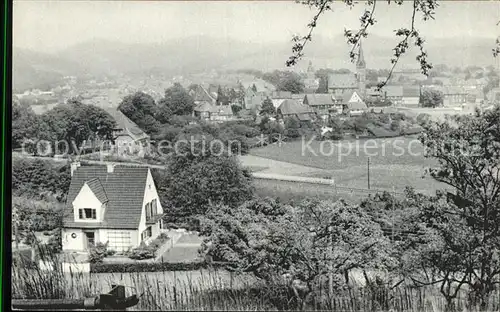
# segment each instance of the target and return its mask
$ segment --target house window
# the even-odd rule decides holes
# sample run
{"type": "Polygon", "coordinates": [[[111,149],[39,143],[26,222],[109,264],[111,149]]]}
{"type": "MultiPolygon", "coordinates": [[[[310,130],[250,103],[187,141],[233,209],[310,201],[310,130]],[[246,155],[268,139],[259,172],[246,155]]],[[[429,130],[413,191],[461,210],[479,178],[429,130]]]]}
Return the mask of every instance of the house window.
{"type": "Polygon", "coordinates": [[[146,221],[149,221],[151,219],[152,215],[151,203],[147,203],[145,208],[146,210],[146,221]]]}
{"type": "Polygon", "coordinates": [[[149,227],[145,228],[147,229],[143,231],[141,235],[141,240],[143,241],[151,237],[152,235],[152,230],[150,225],[149,227]]]}
{"type": "Polygon", "coordinates": [[[155,214],[156,216],[158,212],[157,211],[157,200],[155,199],[153,199],[152,203],[151,201],[152,209],[152,213],[154,217],[155,214]]]}
{"type": "Polygon", "coordinates": [[[88,208],[82,208],[84,209],[79,209],[79,219],[84,220],[96,220],[96,209],[88,208]]]}

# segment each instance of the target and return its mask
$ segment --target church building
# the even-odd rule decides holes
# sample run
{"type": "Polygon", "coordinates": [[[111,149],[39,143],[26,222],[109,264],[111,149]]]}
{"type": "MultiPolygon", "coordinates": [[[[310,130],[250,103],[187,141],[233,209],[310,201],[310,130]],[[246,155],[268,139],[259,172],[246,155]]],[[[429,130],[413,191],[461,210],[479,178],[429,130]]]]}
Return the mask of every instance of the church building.
{"type": "Polygon", "coordinates": [[[366,96],[366,62],[365,62],[363,50],[361,42],[360,41],[359,47],[359,51],[357,60],[356,65],[356,73],[344,73],[340,74],[338,73],[328,74],[328,92],[336,96],[344,96],[345,94],[349,94],[355,91],[364,99],[366,96]]]}

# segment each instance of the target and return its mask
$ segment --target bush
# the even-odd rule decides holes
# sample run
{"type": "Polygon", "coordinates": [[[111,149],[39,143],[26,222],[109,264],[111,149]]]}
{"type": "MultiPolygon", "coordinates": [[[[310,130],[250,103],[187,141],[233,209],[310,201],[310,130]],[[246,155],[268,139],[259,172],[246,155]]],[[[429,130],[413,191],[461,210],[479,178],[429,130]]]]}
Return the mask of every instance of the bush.
{"type": "Polygon", "coordinates": [[[211,267],[219,267],[219,264],[209,264],[206,262],[199,261],[201,262],[172,263],[161,262],[135,263],[90,263],[90,273],[124,273],[147,272],[178,271],[186,271],[197,270],[206,268],[211,267]]]}
{"type": "Polygon", "coordinates": [[[165,233],[161,233],[160,235],[149,243],[149,246],[142,243],[139,247],[131,249],[127,254],[130,259],[139,260],[150,259],[156,257],[156,251],[162,246],[164,242],[168,240],[169,238],[165,233]]]}
{"type": "Polygon", "coordinates": [[[138,247],[131,249],[127,254],[127,256],[131,259],[137,260],[141,260],[150,259],[155,257],[155,250],[149,246],[144,245],[146,244],[140,243],[142,244],[138,247]]]}
{"type": "Polygon", "coordinates": [[[105,244],[101,243],[98,243],[94,246],[90,248],[89,253],[89,259],[90,263],[102,263],[102,262],[105,257],[109,255],[109,254],[107,250],[108,243],[107,242],[105,244]]]}

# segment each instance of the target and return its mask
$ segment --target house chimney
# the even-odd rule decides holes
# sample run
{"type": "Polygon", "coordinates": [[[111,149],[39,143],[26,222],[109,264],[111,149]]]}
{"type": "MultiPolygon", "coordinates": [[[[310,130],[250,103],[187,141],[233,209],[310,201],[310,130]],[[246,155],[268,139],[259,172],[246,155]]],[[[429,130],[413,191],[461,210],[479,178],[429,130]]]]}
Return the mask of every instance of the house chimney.
{"type": "Polygon", "coordinates": [[[114,171],[114,165],[112,164],[107,164],[107,173],[113,173],[114,171]]]}
{"type": "Polygon", "coordinates": [[[70,171],[72,177],[74,175],[74,171],[79,167],[81,166],[80,162],[78,161],[74,161],[76,162],[72,162],[71,164],[70,171]]]}

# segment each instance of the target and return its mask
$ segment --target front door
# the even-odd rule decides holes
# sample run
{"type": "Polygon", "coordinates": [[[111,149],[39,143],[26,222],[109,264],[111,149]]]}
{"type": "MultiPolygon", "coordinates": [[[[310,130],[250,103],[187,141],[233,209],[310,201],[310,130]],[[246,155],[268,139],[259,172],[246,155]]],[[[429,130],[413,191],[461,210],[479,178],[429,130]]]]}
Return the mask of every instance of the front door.
{"type": "Polygon", "coordinates": [[[89,249],[90,247],[95,245],[95,232],[85,232],[85,239],[84,246],[85,244],[85,249],[89,249]]]}

